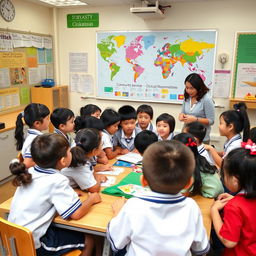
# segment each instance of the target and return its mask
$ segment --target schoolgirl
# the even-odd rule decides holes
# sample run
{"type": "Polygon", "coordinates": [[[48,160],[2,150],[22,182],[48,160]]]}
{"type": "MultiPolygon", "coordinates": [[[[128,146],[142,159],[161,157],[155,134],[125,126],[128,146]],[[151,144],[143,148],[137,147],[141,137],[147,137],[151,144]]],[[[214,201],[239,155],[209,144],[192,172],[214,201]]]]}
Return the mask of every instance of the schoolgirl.
{"type": "Polygon", "coordinates": [[[172,139],[174,135],[173,132],[175,128],[175,120],[173,116],[167,113],[162,113],[156,120],[156,128],[158,136],[158,140],[170,140],[172,139]]]}

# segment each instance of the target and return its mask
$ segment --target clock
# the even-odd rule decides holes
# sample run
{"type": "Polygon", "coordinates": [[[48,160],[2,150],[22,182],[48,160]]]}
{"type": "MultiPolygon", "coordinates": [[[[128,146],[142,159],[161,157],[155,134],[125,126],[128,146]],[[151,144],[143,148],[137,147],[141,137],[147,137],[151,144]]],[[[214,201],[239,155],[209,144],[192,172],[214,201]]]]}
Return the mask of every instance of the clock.
{"type": "Polygon", "coordinates": [[[13,4],[10,0],[1,0],[0,5],[0,11],[1,15],[5,21],[6,20],[8,22],[12,21],[14,19],[15,15],[15,8],[13,4]]]}

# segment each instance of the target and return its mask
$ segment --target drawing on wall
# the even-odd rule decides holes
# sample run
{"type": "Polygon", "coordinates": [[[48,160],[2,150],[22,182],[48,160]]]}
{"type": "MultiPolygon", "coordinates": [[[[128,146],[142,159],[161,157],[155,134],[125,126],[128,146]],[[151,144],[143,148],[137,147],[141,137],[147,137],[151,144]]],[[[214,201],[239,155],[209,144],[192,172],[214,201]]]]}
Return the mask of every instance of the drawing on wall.
{"type": "Polygon", "coordinates": [[[191,30],[185,31],[176,31],[118,32],[97,32],[97,75],[98,97],[118,99],[127,99],[153,101],[176,102],[182,102],[184,89],[184,81],[187,75],[193,72],[199,73],[209,88],[213,86],[216,43],[217,32],[214,30],[209,30],[205,31],[201,30],[191,30]]]}

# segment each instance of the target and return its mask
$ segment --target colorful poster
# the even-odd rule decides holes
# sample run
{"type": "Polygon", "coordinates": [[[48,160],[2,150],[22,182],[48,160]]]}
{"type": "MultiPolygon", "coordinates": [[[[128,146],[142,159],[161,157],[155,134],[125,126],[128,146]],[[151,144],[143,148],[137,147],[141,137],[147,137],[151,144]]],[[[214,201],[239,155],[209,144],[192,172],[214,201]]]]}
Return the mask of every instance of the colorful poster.
{"type": "Polygon", "coordinates": [[[194,72],[200,74],[207,86],[211,89],[214,83],[214,66],[216,47],[216,40],[217,32],[213,30],[204,31],[200,30],[195,31],[191,30],[173,31],[168,31],[128,32],[97,32],[97,86],[98,90],[97,95],[99,97],[117,99],[124,99],[145,101],[174,102],[180,103],[183,101],[184,81],[187,75],[194,72]]]}
{"type": "Polygon", "coordinates": [[[11,84],[14,85],[23,85],[27,84],[27,75],[26,70],[23,66],[22,68],[10,68],[10,74],[11,84]]]}
{"type": "Polygon", "coordinates": [[[0,52],[0,57],[1,61],[0,64],[0,68],[10,68],[25,67],[27,66],[26,63],[25,53],[23,52],[0,52]]]}
{"type": "Polygon", "coordinates": [[[25,105],[29,104],[30,102],[30,88],[26,87],[21,87],[20,90],[20,104],[25,105]]]}
{"type": "Polygon", "coordinates": [[[19,88],[11,88],[7,89],[1,89],[0,92],[0,110],[4,110],[9,108],[16,107],[20,105],[19,90],[19,88]]]}

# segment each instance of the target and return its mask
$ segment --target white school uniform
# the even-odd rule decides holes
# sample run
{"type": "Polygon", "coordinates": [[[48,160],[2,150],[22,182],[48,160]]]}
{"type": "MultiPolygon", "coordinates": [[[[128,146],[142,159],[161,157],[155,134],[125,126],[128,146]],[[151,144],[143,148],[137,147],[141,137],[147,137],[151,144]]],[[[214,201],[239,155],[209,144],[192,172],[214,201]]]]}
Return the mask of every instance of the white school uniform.
{"type": "Polygon", "coordinates": [[[66,138],[69,144],[70,148],[75,147],[76,145],[76,144],[74,140],[69,134],[65,134],[61,131],[60,130],[55,128],[54,131],[54,132],[63,136],[66,138]]]}
{"type": "Polygon", "coordinates": [[[241,147],[242,139],[240,134],[237,134],[229,140],[225,142],[224,147],[224,154],[223,158],[225,158],[231,150],[238,148],[240,148],[241,147]]]}
{"type": "MultiPolygon", "coordinates": [[[[157,135],[156,127],[150,122],[146,129],[147,130],[151,131],[155,133],[157,135]]],[[[140,126],[139,123],[136,123],[136,127],[137,127],[139,132],[143,131],[140,126]]]]}
{"type": "Polygon", "coordinates": [[[31,145],[34,139],[39,135],[44,134],[40,131],[35,129],[28,129],[26,138],[23,144],[22,151],[21,149],[22,157],[25,158],[32,158],[31,153],[31,145]]]}
{"type": "Polygon", "coordinates": [[[29,171],[32,175],[32,183],[26,185],[18,186],[11,204],[10,213],[8,219],[9,221],[25,227],[32,231],[36,250],[41,246],[40,239],[46,232],[57,212],[64,219],[66,219],[76,211],[82,204],[76,192],[70,187],[68,179],[58,171],[54,169],[44,169],[37,166],[29,168],[29,171]]]}
{"type": "Polygon", "coordinates": [[[92,166],[90,162],[87,162],[85,165],[77,167],[70,167],[62,169],[61,172],[64,175],[69,179],[69,184],[74,188],[78,187],[82,190],[85,190],[97,184],[97,182],[94,177],[92,169],[92,166]]]}
{"type": "Polygon", "coordinates": [[[113,149],[113,135],[109,134],[106,130],[103,130],[102,135],[102,149],[109,148],[113,149]]]}
{"type": "Polygon", "coordinates": [[[198,151],[198,153],[202,156],[206,158],[206,160],[210,163],[208,164],[215,165],[215,163],[212,157],[206,149],[205,149],[203,144],[202,144],[197,147],[198,151]]]}
{"type": "Polygon", "coordinates": [[[168,255],[183,256],[191,255],[191,251],[196,254],[205,254],[209,249],[209,245],[207,235],[204,227],[201,213],[197,204],[192,198],[184,197],[180,193],[175,195],[155,193],[154,191],[147,194],[129,199],[123,207],[117,216],[112,219],[108,225],[107,236],[111,244],[112,249],[115,251],[122,249],[126,246],[127,252],[126,256],[143,255],[143,256],[162,255],[160,256],[168,255]]]}

